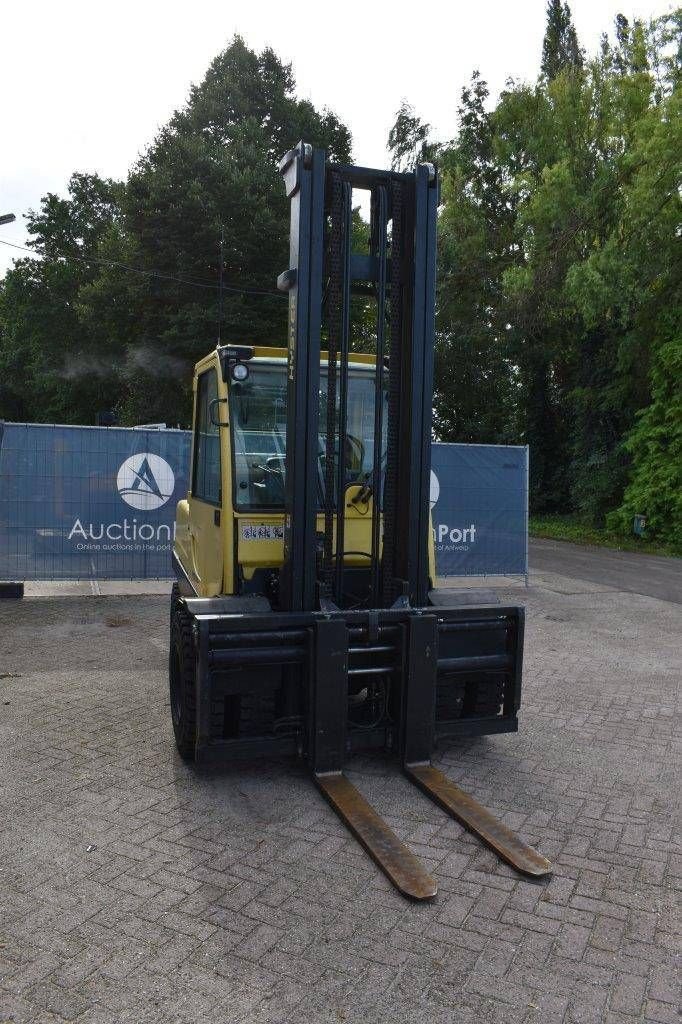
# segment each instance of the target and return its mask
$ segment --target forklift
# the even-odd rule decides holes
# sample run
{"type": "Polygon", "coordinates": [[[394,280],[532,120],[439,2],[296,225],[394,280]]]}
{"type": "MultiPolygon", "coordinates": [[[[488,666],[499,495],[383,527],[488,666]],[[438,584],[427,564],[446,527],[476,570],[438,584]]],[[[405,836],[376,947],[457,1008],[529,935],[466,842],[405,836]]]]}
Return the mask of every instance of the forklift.
{"type": "Polygon", "coordinates": [[[177,580],[171,596],[169,675],[173,729],[180,755],[197,764],[288,755],[303,759],[323,796],[397,889],[415,901],[434,898],[436,881],[344,774],[344,764],[357,751],[380,751],[396,759],[409,780],[519,872],[536,877],[548,874],[551,865],[430,763],[434,747],[453,738],[517,731],[521,691],[524,617],[523,607],[463,604],[456,590],[437,588],[429,501],[438,190],[437,170],[425,163],[406,173],[329,163],[324,152],[301,142],[280,163],[291,213],[289,266],[277,283],[288,295],[287,349],[222,344],[197,364],[194,379],[194,421],[190,491],[177,509],[173,564],[177,580]],[[369,201],[370,223],[358,252],[355,208],[362,192],[369,201]]]}

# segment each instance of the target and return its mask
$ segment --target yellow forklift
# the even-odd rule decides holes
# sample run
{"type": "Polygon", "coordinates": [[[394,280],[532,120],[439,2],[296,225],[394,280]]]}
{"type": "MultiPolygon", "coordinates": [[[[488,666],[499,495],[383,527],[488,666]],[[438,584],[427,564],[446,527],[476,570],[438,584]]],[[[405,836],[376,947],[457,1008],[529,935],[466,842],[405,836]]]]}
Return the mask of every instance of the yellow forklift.
{"type": "Polygon", "coordinates": [[[430,764],[434,745],[456,737],[516,731],[521,690],[524,617],[520,607],[462,605],[457,593],[436,587],[429,500],[438,180],[431,164],[405,174],[327,162],[324,152],[301,143],[280,162],[291,210],[290,265],[277,282],[289,297],[287,350],[247,345],[220,345],[195,367],[191,491],[178,505],[173,560],[177,579],[171,599],[169,678],[173,726],[180,755],[194,763],[288,755],[304,758],[320,791],[395,886],[413,900],[433,898],[437,883],[342,772],[354,751],[382,751],[396,758],[408,778],[517,870],[533,877],[548,873],[551,865],[430,764]],[[364,252],[354,252],[353,208],[367,192],[371,223],[364,252]]]}

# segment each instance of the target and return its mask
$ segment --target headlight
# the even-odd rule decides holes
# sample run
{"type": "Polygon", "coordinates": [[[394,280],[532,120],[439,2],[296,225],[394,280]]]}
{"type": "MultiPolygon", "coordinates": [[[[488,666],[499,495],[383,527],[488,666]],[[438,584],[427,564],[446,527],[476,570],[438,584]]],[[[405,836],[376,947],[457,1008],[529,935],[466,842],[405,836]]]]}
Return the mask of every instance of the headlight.
{"type": "Polygon", "coordinates": [[[233,380],[243,382],[249,377],[249,371],[247,365],[243,363],[237,362],[232,369],[232,376],[233,380]]]}

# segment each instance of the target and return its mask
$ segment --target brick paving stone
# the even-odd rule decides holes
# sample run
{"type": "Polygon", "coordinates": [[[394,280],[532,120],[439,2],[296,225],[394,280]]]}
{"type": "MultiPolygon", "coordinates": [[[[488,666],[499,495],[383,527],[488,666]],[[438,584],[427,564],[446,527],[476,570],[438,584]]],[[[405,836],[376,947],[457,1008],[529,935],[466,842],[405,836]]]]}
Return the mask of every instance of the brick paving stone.
{"type": "Polygon", "coordinates": [[[625,922],[606,917],[598,917],[595,923],[590,941],[594,948],[604,950],[617,951],[621,945],[626,926],[625,922]]]}
{"type": "Polygon", "coordinates": [[[682,991],[682,975],[679,970],[672,967],[656,967],[652,974],[649,991],[649,995],[652,1000],[666,1002],[679,1006],[682,991]]]}
{"type": "Polygon", "coordinates": [[[540,586],[501,595],[527,605],[527,644],[519,734],[461,741],[438,753],[439,767],[555,862],[553,876],[539,883],[521,878],[405,781],[391,764],[365,756],[351,765],[353,780],[436,875],[441,893],[433,905],[410,905],[393,890],[311,786],[301,765],[277,763],[196,772],[175,755],[169,719],[165,659],[167,602],[161,597],[27,599],[0,605],[0,676],[0,746],[0,888],[0,1021],[93,1024],[335,1024],[421,1024],[678,1024],[681,858],[674,799],[680,786],[679,726],[674,714],[680,679],[680,606],[546,575],[540,586]]]}
{"type": "Polygon", "coordinates": [[[648,1000],[646,1004],[645,1013],[645,1024],[652,1021],[652,1024],[679,1024],[680,1016],[680,1011],[678,1007],[672,1006],[668,1003],[659,1002],[655,1000],[648,1000]]]}
{"type": "Polygon", "coordinates": [[[27,996],[41,1008],[69,1021],[76,1019],[87,1007],[87,1003],[74,991],[70,992],[56,985],[46,982],[41,982],[27,991],[27,996]]]}
{"type": "Polygon", "coordinates": [[[558,955],[575,960],[581,960],[585,952],[586,947],[591,935],[590,929],[572,924],[563,924],[557,937],[556,944],[556,950],[558,955]]]}
{"type": "Polygon", "coordinates": [[[645,978],[629,975],[616,975],[610,999],[610,1005],[611,1009],[634,1015],[639,1015],[643,1005],[647,983],[645,978]]]}
{"type": "Polygon", "coordinates": [[[461,925],[474,905],[474,899],[465,896],[451,895],[438,915],[438,920],[449,926],[457,925],[461,925]]]}

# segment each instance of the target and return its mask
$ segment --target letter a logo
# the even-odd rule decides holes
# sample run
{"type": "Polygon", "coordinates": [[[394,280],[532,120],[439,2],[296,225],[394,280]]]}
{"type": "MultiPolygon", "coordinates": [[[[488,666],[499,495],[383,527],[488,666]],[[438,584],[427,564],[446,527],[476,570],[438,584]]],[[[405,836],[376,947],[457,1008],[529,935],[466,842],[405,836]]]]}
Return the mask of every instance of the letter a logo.
{"type": "Polygon", "coordinates": [[[125,460],[120,467],[117,476],[117,488],[122,499],[133,508],[147,511],[157,509],[166,503],[173,493],[175,482],[173,470],[167,462],[157,455],[150,453],[140,453],[125,460]]]}

